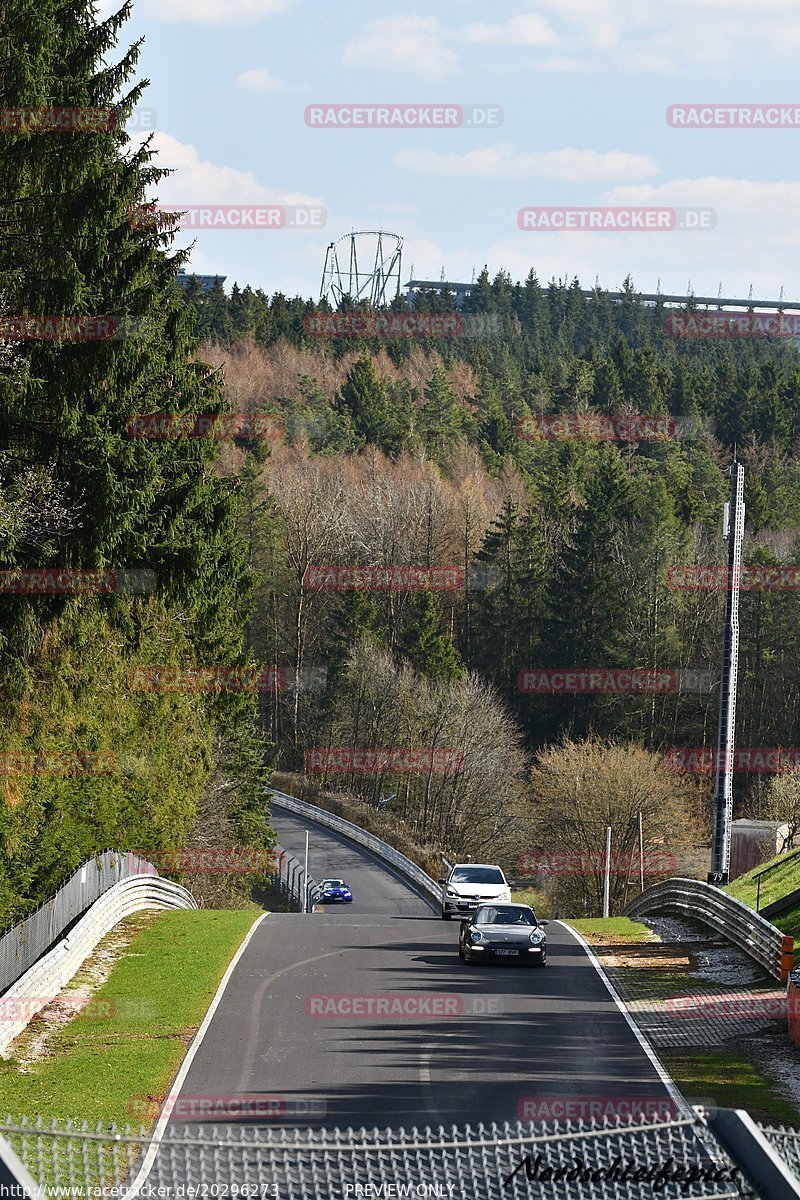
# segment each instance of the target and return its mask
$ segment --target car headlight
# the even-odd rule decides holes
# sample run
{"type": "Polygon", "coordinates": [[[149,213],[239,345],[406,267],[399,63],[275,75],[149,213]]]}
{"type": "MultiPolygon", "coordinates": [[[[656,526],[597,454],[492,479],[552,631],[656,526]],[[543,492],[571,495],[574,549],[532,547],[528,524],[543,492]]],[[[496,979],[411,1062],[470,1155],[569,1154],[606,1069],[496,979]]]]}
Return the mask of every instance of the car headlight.
{"type": "Polygon", "coordinates": [[[530,940],[533,945],[539,945],[545,940],[546,936],[543,931],[536,929],[530,935],[530,940]]]}
{"type": "Polygon", "coordinates": [[[478,930],[472,930],[470,934],[470,940],[474,943],[478,942],[482,940],[482,933],[478,930]]]}
{"type": "Polygon", "coordinates": [[[447,886],[446,891],[446,895],[453,897],[458,897],[459,895],[457,890],[451,886],[447,886]]]}

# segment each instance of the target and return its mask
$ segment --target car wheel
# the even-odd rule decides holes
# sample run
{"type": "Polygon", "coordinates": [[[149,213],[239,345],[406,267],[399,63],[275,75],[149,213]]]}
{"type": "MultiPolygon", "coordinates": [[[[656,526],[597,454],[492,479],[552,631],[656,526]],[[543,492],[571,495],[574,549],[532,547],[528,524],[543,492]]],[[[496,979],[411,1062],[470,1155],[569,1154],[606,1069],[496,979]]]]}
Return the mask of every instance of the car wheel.
{"type": "Polygon", "coordinates": [[[472,958],[468,951],[465,949],[462,954],[462,958],[465,963],[469,964],[473,962],[472,958]]]}
{"type": "Polygon", "coordinates": [[[451,918],[451,914],[443,911],[441,915],[441,919],[449,921],[451,918]]]}

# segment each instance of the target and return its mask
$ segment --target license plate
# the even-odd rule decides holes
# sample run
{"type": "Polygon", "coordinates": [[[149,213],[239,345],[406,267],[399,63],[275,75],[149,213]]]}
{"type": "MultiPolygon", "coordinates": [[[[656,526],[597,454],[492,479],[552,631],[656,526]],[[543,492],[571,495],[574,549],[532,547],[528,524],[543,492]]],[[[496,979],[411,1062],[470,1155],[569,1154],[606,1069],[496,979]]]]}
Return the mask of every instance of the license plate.
{"type": "Polygon", "coordinates": [[[496,955],[511,956],[515,956],[519,954],[518,950],[514,949],[500,949],[495,951],[496,955]]]}

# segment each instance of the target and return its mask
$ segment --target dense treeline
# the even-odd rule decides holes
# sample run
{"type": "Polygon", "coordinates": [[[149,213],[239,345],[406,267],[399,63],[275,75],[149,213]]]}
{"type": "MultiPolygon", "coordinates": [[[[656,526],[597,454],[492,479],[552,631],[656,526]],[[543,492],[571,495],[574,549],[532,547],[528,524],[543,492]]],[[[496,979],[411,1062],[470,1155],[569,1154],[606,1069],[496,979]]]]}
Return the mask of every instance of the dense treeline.
{"type": "Polygon", "coordinates": [[[218,413],[225,405],[219,382],[196,356],[190,316],[179,301],[173,279],[186,254],[169,254],[170,236],[134,228],[129,215],[161,177],[148,148],[132,149],[123,125],[144,87],[128,83],[138,58],[138,44],[107,65],[131,6],[99,23],[87,0],[22,0],[0,6],[0,104],[5,109],[116,109],[118,120],[112,128],[65,133],[4,126],[0,176],[0,311],[4,316],[64,319],[107,317],[125,324],[127,336],[103,340],[63,333],[0,342],[0,569],[35,568],[145,572],[143,584],[109,591],[80,594],[0,594],[0,790],[0,922],[6,924],[51,891],[79,862],[103,847],[150,849],[181,846],[192,836],[197,808],[214,772],[224,771],[230,833],[264,844],[270,837],[257,788],[264,755],[256,732],[253,697],[131,691],[128,671],[135,665],[227,664],[244,661],[243,632],[250,583],[236,485],[214,473],[215,446],[207,440],[151,441],[129,437],[126,424],[135,414],[156,411],[218,413]],[[84,773],[95,752],[110,770],[84,773]],[[39,757],[15,760],[18,751],[39,757]]]}
{"type": "MultiPolygon", "coordinates": [[[[600,292],[587,300],[577,285],[540,288],[532,274],[522,287],[482,275],[467,305],[472,313],[502,316],[501,335],[421,342],[322,340],[305,332],[319,305],[250,291],[186,291],[209,360],[223,365],[231,408],[274,413],[285,423],[285,441],[251,458],[255,566],[263,572],[251,637],[257,656],[286,669],[288,688],[269,705],[272,732],[287,767],[301,768],[306,747],[330,740],[352,698],[339,686],[340,672],[354,671],[365,635],[391,655],[397,670],[412,669],[431,681],[459,675],[488,683],[512,730],[519,729],[530,753],[569,735],[623,738],[655,751],[715,745],[723,592],[676,587],[673,567],[726,562],[721,520],[734,446],[746,469],[747,534],[745,556],[748,563],[799,563],[800,483],[797,455],[800,362],[795,344],[747,338],[701,343],[667,337],[663,311],[640,301],[629,284],[619,305],[600,292]],[[308,568],[319,564],[456,566],[466,574],[463,586],[446,590],[322,590],[309,584],[308,568]],[[659,689],[632,695],[535,695],[520,690],[520,673],[529,668],[631,668],[665,672],[659,689]],[[668,436],[619,440],[536,438],[535,417],[555,413],[660,417],[668,436]]],[[[796,746],[800,673],[794,648],[799,608],[796,589],[743,592],[738,743],[755,746],[796,746]]],[[[353,773],[347,786],[375,798],[391,789],[407,812],[414,786],[404,779],[360,779],[353,773]]],[[[449,307],[448,297],[422,296],[421,306],[449,307]]],[[[742,799],[753,780],[740,775],[736,791],[742,799]]],[[[236,474],[244,461],[232,457],[226,468],[236,474]]]]}

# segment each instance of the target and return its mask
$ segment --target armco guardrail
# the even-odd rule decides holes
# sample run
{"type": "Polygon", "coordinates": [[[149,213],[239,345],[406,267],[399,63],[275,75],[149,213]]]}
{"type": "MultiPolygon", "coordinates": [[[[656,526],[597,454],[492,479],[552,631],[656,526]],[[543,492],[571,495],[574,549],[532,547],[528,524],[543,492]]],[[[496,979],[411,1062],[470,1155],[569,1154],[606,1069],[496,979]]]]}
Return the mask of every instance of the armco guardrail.
{"type": "Polygon", "coordinates": [[[0,936],[0,991],[7,988],[41,957],[71,923],[105,892],[124,878],[157,874],[155,867],[150,863],[132,854],[106,850],[81,865],[55,894],[23,920],[0,936]]]}
{"type": "Polygon", "coordinates": [[[736,944],[777,979],[785,984],[792,967],[794,941],[743,903],[716,887],[697,880],[677,877],[650,887],[627,906],[625,915],[638,916],[651,912],[668,911],[685,912],[711,927],[736,944]]]}
{"type": "Polygon", "coordinates": [[[38,1001],[46,1002],[55,996],[74,975],[104,936],[124,918],[143,909],[196,908],[196,903],[190,893],[180,886],[156,875],[141,875],[123,879],[105,892],[78,921],[65,938],[25,973],[0,999],[0,1054],[4,1054],[10,1044],[36,1014],[38,1001]]]}
{"type": "Polygon", "coordinates": [[[276,803],[297,815],[304,816],[339,833],[372,852],[400,873],[437,906],[441,906],[442,890],[422,868],[374,835],[346,820],[308,803],[268,787],[268,792],[276,798],[276,803]]]}
{"type": "Polygon", "coordinates": [[[296,858],[280,846],[275,846],[276,869],[267,876],[272,885],[284,898],[292,910],[310,912],[314,904],[321,900],[322,892],[317,882],[309,875],[304,884],[304,867],[296,858]],[[304,889],[305,891],[305,910],[304,907],[304,889]]]}

